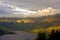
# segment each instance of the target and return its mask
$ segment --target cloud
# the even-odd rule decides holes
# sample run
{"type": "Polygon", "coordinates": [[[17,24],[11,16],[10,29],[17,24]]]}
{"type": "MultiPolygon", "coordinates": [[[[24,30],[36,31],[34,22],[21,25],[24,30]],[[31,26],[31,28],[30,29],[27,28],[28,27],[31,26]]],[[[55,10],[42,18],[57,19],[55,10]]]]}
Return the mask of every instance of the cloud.
{"type": "Polygon", "coordinates": [[[37,17],[42,16],[54,15],[55,14],[60,14],[60,9],[54,9],[51,7],[49,7],[44,9],[38,10],[36,14],[33,14],[37,17]]]}
{"type": "Polygon", "coordinates": [[[5,16],[10,17],[19,17],[25,16],[25,13],[37,13],[35,11],[31,11],[27,9],[25,9],[15,6],[11,4],[5,3],[0,3],[0,17],[2,14],[2,18],[3,16],[7,17],[5,16]],[[19,15],[20,16],[18,16],[18,15],[19,15]],[[22,15],[23,16],[21,16],[21,15],[22,15]]]}
{"type": "Polygon", "coordinates": [[[39,17],[51,15],[60,14],[60,9],[55,9],[51,7],[49,7],[44,9],[38,10],[37,9],[36,13],[31,13],[33,14],[26,13],[25,16],[28,17],[39,17]]]}
{"type": "Polygon", "coordinates": [[[0,15],[1,13],[0,17],[38,17],[45,16],[52,15],[56,14],[60,12],[60,9],[55,9],[51,7],[50,7],[43,9],[35,11],[29,11],[31,10],[21,8],[10,4],[0,3],[0,15]]]}
{"type": "Polygon", "coordinates": [[[19,7],[6,3],[0,3],[0,7],[8,8],[9,9],[10,7],[11,11],[17,12],[16,11],[18,12],[19,11],[30,13],[34,13],[36,12],[25,9],[19,7]]]}
{"type": "Polygon", "coordinates": [[[58,8],[59,10],[60,6],[60,0],[1,0],[1,2],[13,4],[19,7],[28,9],[32,10],[36,10],[48,7],[58,8]]]}
{"type": "Polygon", "coordinates": [[[13,1],[12,0],[0,0],[0,14],[2,14],[2,15],[6,15],[6,16],[9,15],[10,16],[11,15],[12,17],[14,17],[16,16],[19,17],[20,16],[21,17],[22,14],[24,17],[38,17],[38,16],[47,16],[47,15],[53,15],[60,12],[59,11],[60,9],[59,8],[60,8],[59,4],[60,5],[60,0],[13,0],[13,1]],[[35,11],[31,11],[31,10],[35,10],[35,11]],[[41,9],[41,10],[38,10],[38,9],[41,9]],[[59,9],[58,11],[57,8],[59,9]],[[51,6],[50,8],[49,6],[51,6]],[[55,10],[54,8],[56,8],[55,10]],[[29,10],[29,9],[31,9],[29,10]],[[18,15],[20,15],[18,16],[18,15]],[[48,8],[47,8],[48,7],[48,8]],[[53,8],[52,7],[53,7],[53,8]]]}

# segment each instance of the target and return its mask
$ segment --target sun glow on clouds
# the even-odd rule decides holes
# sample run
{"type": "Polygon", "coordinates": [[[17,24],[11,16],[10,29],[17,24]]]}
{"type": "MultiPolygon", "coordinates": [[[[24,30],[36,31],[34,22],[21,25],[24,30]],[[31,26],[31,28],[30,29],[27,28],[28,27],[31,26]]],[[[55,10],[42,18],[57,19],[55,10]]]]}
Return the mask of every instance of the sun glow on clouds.
{"type": "MultiPolygon", "coordinates": [[[[0,3],[0,6],[6,7],[9,8],[9,7],[13,9],[11,11],[15,12],[20,12],[31,13],[37,13],[35,11],[31,11],[26,9],[23,9],[13,5],[9,4],[5,3],[7,4],[3,3],[0,3]]],[[[18,14],[19,13],[17,13],[17,14],[18,14]]]]}
{"type": "Polygon", "coordinates": [[[34,11],[30,11],[26,9],[23,9],[16,7],[12,10],[15,11],[20,11],[30,13],[37,13],[34,11]]]}
{"type": "Polygon", "coordinates": [[[53,7],[50,7],[40,10],[37,11],[37,16],[43,16],[52,15],[56,14],[60,12],[60,10],[56,9],[51,8],[53,7]]]}
{"type": "MultiPolygon", "coordinates": [[[[26,9],[23,9],[16,7],[12,10],[15,11],[20,11],[18,12],[23,11],[21,12],[25,14],[23,14],[25,18],[26,17],[34,17],[45,16],[52,15],[56,14],[60,12],[60,10],[56,9],[54,9],[51,7],[46,8],[41,10],[35,11],[30,11],[26,9]]],[[[15,13],[18,14],[20,13],[15,13]]]]}

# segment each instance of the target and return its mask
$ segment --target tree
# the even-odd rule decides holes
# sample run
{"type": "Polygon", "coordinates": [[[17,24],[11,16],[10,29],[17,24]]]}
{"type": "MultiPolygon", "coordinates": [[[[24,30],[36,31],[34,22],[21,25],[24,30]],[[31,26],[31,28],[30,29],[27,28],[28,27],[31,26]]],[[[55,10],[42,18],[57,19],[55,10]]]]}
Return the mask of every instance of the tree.
{"type": "Polygon", "coordinates": [[[0,30],[0,36],[7,34],[6,33],[6,32],[1,29],[0,30]]]}
{"type": "Polygon", "coordinates": [[[48,40],[60,40],[60,31],[57,30],[56,33],[53,29],[50,36],[49,34],[49,36],[48,40]]]}
{"type": "Polygon", "coordinates": [[[38,38],[34,40],[46,40],[46,34],[44,33],[40,33],[40,31],[37,37],[38,38]]]}

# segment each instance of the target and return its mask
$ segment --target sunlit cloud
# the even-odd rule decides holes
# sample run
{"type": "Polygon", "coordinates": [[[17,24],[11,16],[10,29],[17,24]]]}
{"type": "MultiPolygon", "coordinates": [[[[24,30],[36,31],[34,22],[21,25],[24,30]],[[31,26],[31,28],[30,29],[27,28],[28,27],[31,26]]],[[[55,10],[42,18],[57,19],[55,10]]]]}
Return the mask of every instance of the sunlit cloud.
{"type": "Polygon", "coordinates": [[[20,11],[28,13],[37,13],[34,11],[30,11],[26,9],[18,8],[20,7],[16,7],[12,10],[15,11],[20,11]]]}
{"type": "Polygon", "coordinates": [[[49,7],[44,9],[38,10],[37,9],[36,13],[28,14],[27,12],[26,15],[28,17],[36,17],[47,16],[51,15],[60,14],[60,9],[55,9],[51,7],[49,7]]]}
{"type": "Polygon", "coordinates": [[[37,11],[36,16],[45,16],[57,14],[60,12],[60,9],[55,9],[51,7],[47,7],[49,8],[42,9],[37,11]]]}

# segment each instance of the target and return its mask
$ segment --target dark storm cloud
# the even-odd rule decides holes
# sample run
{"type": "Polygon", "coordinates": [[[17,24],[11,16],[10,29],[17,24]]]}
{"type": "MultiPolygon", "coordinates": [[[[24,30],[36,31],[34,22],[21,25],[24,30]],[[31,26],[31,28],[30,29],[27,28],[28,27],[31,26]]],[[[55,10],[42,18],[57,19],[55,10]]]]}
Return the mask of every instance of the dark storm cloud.
{"type": "Polygon", "coordinates": [[[0,9],[0,14],[6,14],[10,13],[10,12],[6,10],[0,9]]]}

